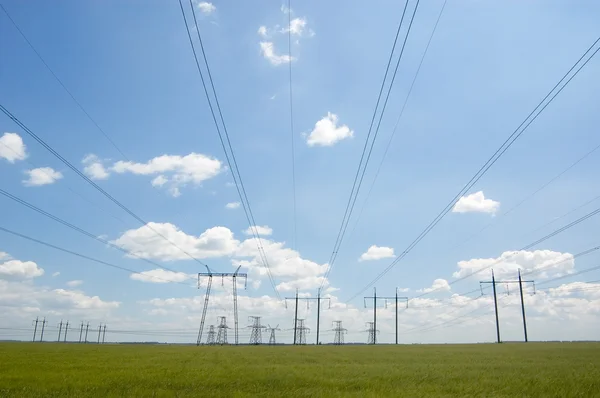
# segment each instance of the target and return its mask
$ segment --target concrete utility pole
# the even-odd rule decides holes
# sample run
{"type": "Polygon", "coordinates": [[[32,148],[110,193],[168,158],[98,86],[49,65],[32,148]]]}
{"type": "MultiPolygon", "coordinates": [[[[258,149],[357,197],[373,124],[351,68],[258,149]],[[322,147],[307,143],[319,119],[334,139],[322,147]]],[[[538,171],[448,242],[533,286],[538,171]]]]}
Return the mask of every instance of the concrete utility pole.
{"type": "MultiPolygon", "coordinates": [[[[408,304],[409,298],[407,297],[399,297],[398,294],[398,288],[396,288],[395,296],[391,297],[376,297],[381,300],[385,300],[385,306],[387,309],[387,300],[394,300],[395,304],[395,344],[398,344],[398,325],[399,305],[398,307],[399,301],[405,301],[406,303],[406,308],[408,308],[408,304]]],[[[376,309],[378,308],[374,307],[374,311],[378,310],[376,309]]],[[[369,297],[364,298],[368,300],[369,297]]],[[[372,298],[375,300],[375,297],[372,298]]]]}
{"type": "Polygon", "coordinates": [[[41,342],[43,341],[43,337],[46,323],[47,323],[45,316],[42,322],[42,327],[40,341],[41,342]]]}
{"type": "MultiPolygon", "coordinates": [[[[511,284],[518,283],[519,285],[521,304],[522,315],[524,332],[524,341],[528,343],[528,338],[526,320],[525,311],[523,290],[522,285],[524,283],[529,283],[533,284],[534,292],[535,295],[535,282],[532,280],[524,281],[522,280],[520,270],[518,270],[518,280],[496,280],[494,274],[492,269],[492,281],[480,281],[480,286],[483,284],[492,284],[493,288],[494,301],[495,315],[496,325],[497,339],[497,343],[501,343],[499,323],[499,318],[497,300],[496,284],[511,284]]],[[[482,293],[483,295],[483,288],[482,293]]]]}
{"type": "Polygon", "coordinates": [[[84,342],[86,343],[88,342],[87,338],[89,329],[89,322],[87,322],[85,332],[85,337],[84,342]]]}
{"type": "Polygon", "coordinates": [[[298,289],[296,289],[296,293],[295,297],[285,297],[286,309],[287,307],[287,300],[295,300],[294,335],[294,344],[297,344],[297,334],[298,326],[298,308],[299,300],[303,300],[307,302],[307,308],[309,308],[309,302],[313,300],[317,300],[317,319],[316,332],[317,330],[316,339],[317,346],[320,342],[319,338],[320,334],[320,318],[321,304],[320,304],[322,300],[329,300],[329,309],[331,305],[331,298],[322,298],[320,295],[320,289],[317,298],[305,297],[298,297],[298,289]]]}
{"type": "Polygon", "coordinates": [[[234,273],[217,273],[211,272],[207,266],[207,272],[203,273],[198,273],[198,290],[201,286],[201,280],[204,276],[208,278],[203,309],[199,329],[196,345],[200,345],[202,337],[210,296],[213,278],[214,277],[221,277],[222,285],[224,285],[224,279],[231,277],[233,282],[233,288],[232,286],[233,294],[234,318],[234,330],[235,344],[239,344],[239,331],[238,312],[237,299],[238,301],[237,292],[237,278],[244,278],[245,288],[247,287],[247,273],[239,273],[241,266],[241,264],[234,273]]]}
{"type": "Polygon", "coordinates": [[[65,326],[64,341],[65,343],[67,340],[67,334],[69,326],[69,321],[67,321],[65,326]]]}
{"type": "Polygon", "coordinates": [[[63,323],[62,318],[61,320],[58,326],[59,326],[59,329],[57,342],[60,342],[62,331],[62,327],[63,323]]]}
{"type": "Polygon", "coordinates": [[[34,329],[33,340],[32,340],[34,343],[36,339],[37,329],[39,321],[39,317],[35,317],[37,318],[31,323],[35,325],[34,329]]]}

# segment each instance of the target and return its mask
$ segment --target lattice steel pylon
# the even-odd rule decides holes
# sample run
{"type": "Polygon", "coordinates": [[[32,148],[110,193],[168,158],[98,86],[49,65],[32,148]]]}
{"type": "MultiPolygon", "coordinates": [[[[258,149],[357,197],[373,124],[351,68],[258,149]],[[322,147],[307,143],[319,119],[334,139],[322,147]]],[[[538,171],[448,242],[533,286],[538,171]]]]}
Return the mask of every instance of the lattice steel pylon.
{"type": "Polygon", "coordinates": [[[280,330],[278,327],[280,325],[278,325],[275,327],[274,328],[269,325],[268,326],[267,331],[270,331],[269,344],[270,345],[275,345],[277,344],[276,341],[275,331],[280,330]]]}
{"type": "Polygon", "coordinates": [[[215,343],[215,334],[216,334],[215,330],[214,325],[210,325],[206,344],[210,345],[214,345],[215,343]]]}
{"type": "Polygon", "coordinates": [[[252,328],[249,344],[253,345],[257,345],[262,344],[262,330],[266,326],[261,325],[260,321],[261,317],[259,316],[249,316],[249,320],[253,323],[247,327],[252,328]]]}
{"type": "Polygon", "coordinates": [[[201,288],[201,277],[207,277],[208,279],[201,319],[197,341],[197,345],[200,345],[202,337],[205,321],[211,290],[213,277],[221,277],[222,285],[224,284],[224,278],[228,277],[232,277],[233,283],[233,289],[234,323],[235,344],[238,344],[238,320],[237,285],[237,278],[244,278],[246,287],[247,281],[247,273],[239,273],[241,266],[238,266],[237,270],[233,273],[218,273],[212,272],[207,268],[207,273],[198,273],[198,288],[201,288]]]}
{"type": "Polygon", "coordinates": [[[366,331],[368,332],[368,340],[367,344],[375,344],[376,342],[376,335],[379,331],[375,329],[375,323],[373,322],[366,322],[366,324],[368,328],[366,331]]]}
{"type": "Polygon", "coordinates": [[[302,345],[306,345],[306,334],[310,332],[310,328],[309,328],[304,325],[305,319],[297,319],[297,342],[296,344],[302,345]]]}
{"type": "Polygon", "coordinates": [[[226,323],[226,317],[223,316],[219,317],[218,316],[219,324],[217,327],[218,331],[217,336],[217,341],[216,343],[221,345],[228,344],[227,337],[227,329],[229,328],[226,323]]]}
{"type": "Polygon", "coordinates": [[[333,344],[336,345],[340,345],[344,344],[344,335],[347,331],[347,329],[343,328],[342,325],[342,321],[333,321],[333,329],[331,330],[335,331],[335,335],[333,344]]]}

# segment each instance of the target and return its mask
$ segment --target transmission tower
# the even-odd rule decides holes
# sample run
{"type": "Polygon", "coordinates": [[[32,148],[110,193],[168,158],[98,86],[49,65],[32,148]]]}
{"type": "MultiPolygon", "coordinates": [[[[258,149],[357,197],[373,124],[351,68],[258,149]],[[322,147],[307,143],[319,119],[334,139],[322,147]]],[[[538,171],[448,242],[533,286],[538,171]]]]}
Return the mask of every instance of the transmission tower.
{"type": "Polygon", "coordinates": [[[270,345],[276,345],[276,340],[275,331],[280,330],[278,327],[280,325],[278,325],[274,328],[272,328],[269,324],[266,330],[269,331],[270,331],[269,344],[270,345]]]}
{"type": "Polygon", "coordinates": [[[84,322],[82,320],[80,327],[79,343],[81,343],[82,339],[83,330],[84,326],[84,322]]]}
{"type": "Polygon", "coordinates": [[[42,325],[40,341],[41,342],[43,341],[43,337],[45,328],[45,324],[46,325],[48,321],[46,321],[45,316],[42,322],[41,320],[42,325]]]}
{"type": "Polygon", "coordinates": [[[309,328],[304,325],[305,319],[298,319],[296,320],[297,330],[297,335],[298,339],[296,344],[301,345],[306,345],[306,334],[310,332],[310,328],[309,328]]]}
{"type": "Polygon", "coordinates": [[[60,342],[61,337],[62,333],[62,329],[63,323],[62,318],[58,326],[59,328],[57,342],[60,342]]]}
{"type": "Polygon", "coordinates": [[[253,345],[257,345],[262,344],[262,330],[266,326],[261,325],[260,321],[261,317],[259,316],[249,316],[249,320],[253,323],[247,327],[252,328],[249,344],[253,345]]]}
{"type": "Polygon", "coordinates": [[[342,325],[342,321],[334,321],[333,324],[333,329],[331,330],[335,331],[334,343],[332,344],[337,345],[343,345],[344,343],[344,334],[347,333],[347,329],[343,328],[342,325]]]}
{"type": "Polygon", "coordinates": [[[87,338],[89,329],[89,322],[87,322],[85,332],[85,336],[84,343],[87,343],[88,342],[87,338]]]}
{"type": "Polygon", "coordinates": [[[307,303],[307,309],[310,308],[310,300],[317,300],[317,313],[316,344],[319,345],[320,322],[321,300],[329,300],[329,309],[331,306],[331,302],[330,298],[322,298],[320,295],[320,290],[318,291],[318,295],[316,298],[306,297],[299,297],[298,292],[297,288],[295,297],[285,297],[285,305],[287,309],[287,300],[295,300],[295,312],[294,335],[294,344],[296,344],[298,331],[298,325],[297,321],[299,300],[305,300],[307,303]]]}
{"type": "Polygon", "coordinates": [[[67,334],[69,326],[69,322],[67,321],[65,325],[64,338],[64,340],[62,341],[66,342],[67,340],[67,334]]]}
{"type": "Polygon", "coordinates": [[[226,323],[226,317],[222,316],[218,317],[219,323],[218,327],[217,325],[218,330],[217,337],[217,344],[224,345],[224,344],[228,344],[227,337],[227,329],[229,328],[226,323]]]}
{"type": "MultiPolygon", "coordinates": [[[[518,283],[519,287],[521,302],[522,315],[524,331],[524,341],[528,342],[527,328],[525,310],[522,283],[529,283],[533,284],[534,292],[535,295],[535,282],[532,280],[527,281],[523,281],[521,277],[520,268],[518,271],[518,280],[508,280],[500,281],[495,279],[493,269],[492,272],[492,281],[481,281],[480,286],[483,284],[492,284],[493,289],[494,301],[495,314],[497,337],[497,343],[501,342],[500,334],[499,321],[497,300],[496,287],[497,284],[506,284],[507,287],[509,284],[518,283]]],[[[482,293],[483,295],[483,288],[482,293]]]]}
{"type": "Polygon", "coordinates": [[[31,341],[35,342],[36,341],[36,337],[38,325],[39,321],[39,317],[35,317],[37,318],[31,323],[35,325],[34,329],[33,340],[31,341]]]}
{"type": "Polygon", "coordinates": [[[214,345],[215,343],[215,330],[214,325],[210,325],[209,328],[206,344],[210,345],[214,345]]]}
{"type": "Polygon", "coordinates": [[[208,279],[205,296],[198,336],[197,339],[197,345],[201,345],[201,342],[210,295],[213,277],[221,277],[222,281],[223,286],[225,277],[232,277],[233,283],[233,295],[234,317],[234,328],[235,344],[237,345],[239,340],[238,327],[237,289],[237,278],[239,277],[244,278],[246,289],[247,283],[247,273],[238,273],[241,267],[240,265],[234,273],[213,273],[207,268],[207,273],[198,273],[198,288],[201,288],[201,277],[207,277],[208,279]]]}
{"type": "Polygon", "coordinates": [[[368,328],[366,331],[368,332],[368,340],[367,344],[376,344],[376,334],[380,331],[375,329],[375,322],[367,322],[366,324],[368,328]]]}
{"type": "Polygon", "coordinates": [[[102,343],[103,345],[105,341],[106,327],[107,327],[105,323],[103,327],[102,339],[102,343]]]}

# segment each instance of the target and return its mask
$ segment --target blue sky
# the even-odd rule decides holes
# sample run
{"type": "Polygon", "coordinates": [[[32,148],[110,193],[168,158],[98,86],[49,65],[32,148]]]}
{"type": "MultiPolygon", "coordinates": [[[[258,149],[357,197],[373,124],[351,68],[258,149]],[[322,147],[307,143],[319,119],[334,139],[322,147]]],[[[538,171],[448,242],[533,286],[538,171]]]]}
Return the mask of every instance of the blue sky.
{"type": "MultiPolygon", "coordinates": [[[[129,159],[124,159],[53,78],[4,13],[0,13],[0,103],[81,170],[96,163],[88,175],[130,209],[218,271],[229,272],[240,262],[250,274],[246,312],[291,327],[293,315],[280,306],[266,277],[259,272],[254,242],[243,232],[248,228],[242,209],[225,208],[239,200],[204,96],[177,2],[98,2],[26,3],[8,0],[2,4],[52,70],[129,159]]],[[[327,267],[369,125],[403,4],[386,0],[370,4],[308,1],[292,2],[293,40],[292,55],[296,161],[297,236],[295,248],[293,232],[287,32],[288,16],[279,1],[230,3],[214,0],[211,6],[195,4],[206,50],[231,140],[257,224],[271,228],[273,234],[262,236],[282,296],[292,295],[295,286],[313,296],[327,267]],[[330,145],[308,144],[318,137],[345,136],[330,145]],[[273,55],[261,50],[261,42],[273,47],[273,55]],[[327,124],[327,114],[335,115],[337,125],[327,124]]],[[[358,331],[370,316],[360,299],[345,303],[394,259],[358,260],[373,244],[398,256],[483,164],[599,35],[600,4],[592,1],[448,1],[379,176],[353,233],[353,229],[443,2],[421,2],[411,32],[348,233],[327,282],[335,311],[324,318],[348,319],[358,331]]],[[[530,235],[535,229],[600,194],[597,180],[600,158],[595,152],[510,214],[501,215],[598,145],[600,61],[594,58],[469,193],[482,192],[488,203],[465,197],[465,212],[452,212],[376,286],[382,294],[393,295],[395,287],[410,289],[406,294],[413,298],[439,278],[452,282],[460,261],[497,258],[507,251],[516,250],[595,208],[596,202],[530,235]],[[493,226],[464,243],[491,222],[493,226]]],[[[194,329],[198,321],[200,292],[176,283],[151,283],[3,233],[0,250],[15,261],[2,279],[6,292],[30,292],[38,298],[22,303],[11,294],[1,299],[3,325],[29,325],[31,317],[91,319],[127,328],[134,323],[194,329]],[[174,309],[165,304],[167,299],[181,300],[174,309]]],[[[84,182],[2,114],[0,134],[13,148],[0,147],[1,188],[71,223],[186,275],[204,270],[201,265],[179,254],[84,182]],[[38,175],[38,186],[25,183],[27,170],[52,167],[38,175]],[[62,177],[41,185],[55,171],[62,177]],[[90,205],[73,190],[106,211],[90,205]]],[[[153,270],[152,266],[80,235],[3,197],[1,226],[141,272],[153,270]]],[[[584,334],[558,329],[557,338],[588,338],[596,326],[593,315],[600,309],[599,297],[593,292],[568,297],[585,303],[583,312],[573,315],[561,295],[532,303],[541,338],[549,337],[540,325],[576,315],[584,334]]],[[[593,218],[530,250],[546,251],[511,265],[526,269],[597,245],[599,220],[593,218]]],[[[415,341],[491,340],[494,334],[488,322],[478,336],[445,329],[432,336],[406,335],[415,341]]],[[[477,288],[480,274],[427,297],[438,301],[477,288]]],[[[597,253],[560,265],[553,276],[597,266],[597,253]]],[[[406,327],[432,322],[445,314],[415,310],[406,327]]],[[[509,335],[519,336],[518,311],[505,320],[509,335]]],[[[599,272],[564,279],[558,284],[599,279],[599,272]]]]}

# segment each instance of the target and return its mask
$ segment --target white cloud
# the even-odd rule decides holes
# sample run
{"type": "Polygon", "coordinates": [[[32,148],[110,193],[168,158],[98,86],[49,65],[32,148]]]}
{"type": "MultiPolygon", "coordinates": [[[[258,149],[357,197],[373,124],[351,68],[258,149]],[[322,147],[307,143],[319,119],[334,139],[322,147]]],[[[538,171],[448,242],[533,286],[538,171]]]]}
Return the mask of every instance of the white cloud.
{"type": "Polygon", "coordinates": [[[258,30],[259,37],[260,36],[264,38],[268,38],[269,36],[268,30],[267,30],[266,26],[260,26],[258,30]]]}
{"type": "Polygon", "coordinates": [[[387,247],[380,247],[373,245],[368,248],[368,250],[360,256],[359,261],[366,261],[377,260],[387,258],[394,258],[395,256],[393,248],[387,247]]]}
{"type": "Polygon", "coordinates": [[[35,262],[29,261],[23,261],[11,259],[0,264],[0,279],[32,279],[40,276],[44,274],[44,270],[38,266],[35,262]]]}
{"type": "MultiPolygon", "coordinates": [[[[522,273],[528,273],[532,271],[538,271],[535,277],[539,279],[564,275],[573,272],[575,265],[573,254],[568,253],[564,253],[547,250],[538,250],[534,251],[524,251],[504,252],[500,257],[483,259],[481,258],[457,262],[459,270],[453,273],[454,278],[459,278],[467,276],[474,273],[479,270],[492,268],[497,278],[502,278],[506,277],[515,278],[520,268],[522,273]]],[[[481,275],[489,275],[491,271],[488,270],[481,275]]]]}
{"type": "Polygon", "coordinates": [[[56,171],[50,167],[43,167],[24,171],[28,176],[28,180],[23,180],[23,184],[26,186],[39,186],[52,184],[59,180],[63,178],[62,173],[56,171]]]}
{"type": "Polygon", "coordinates": [[[275,52],[274,43],[269,41],[260,42],[261,53],[272,65],[277,66],[287,63],[294,59],[288,55],[280,55],[275,52]]]}
{"type": "MultiPolygon", "coordinates": [[[[263,236],[268,236],[272,235],[273,231],[271,227],[265,226],[256,226],[255,225],[254,230],[258,235],[263,236]]],[[[254,228],[250,227],[243,232],[247,235],[253,235],[253,229],[254,228]]]]}
{"type": "Polygon", "coordinates": [[[241,203],[239,202],[230,202],[232,203],[228,203],[224,206],[228,209],[236,209],[240,207],[241,203]]]}
{"type": "Polygon", "coordinates": [[[18,134],[5,132],[0,139],[0,158],[6,159],[9,163],[14,163],[19,160],[24,160],[27,156],[26,147],[22,139],[18,134]]]}
{"type": "Polygon", "coordinates": [[[171,223],[157,223],[151,222],[147,224],[150,228],[144,226],[137,229],[127,230],[121,237],[111,242],[141,257],[158,259],[166,261],[183,260],[191,259],[177,247],[181,248],[196,258],[204,258],[228,256],[234,253],[239,243],[234,237],[232,232],[227,227],[215,227],[208,229],[199,236],[188,235],[171,223]],[[154,231],[156,231],[168,239],[168,241],[157,235],[154,231]]]}
{"type": "Polygon", "coordinates": [[[500,206],[500,202],[485,198],[482,190],[477,192],[460,198],[453,207],[452,212],[459,213],[477,212],[484,213],[489,213],[494,214],[498,210],[500,206]]]}
{"type": "Polygon", "coordinates": [[[558,287],[549,289],[549,295],[555,297],[562,297],[569,296],[575,294],[587,295],[591,297],[600,299],[600,283],[573,282],[572,283],[564,284],[558,287]]]}
{"type": "Polygon", "coordinates": [[[202,154],[191,153],[185,156],[173,155],[163,155],[154,158],[145,163],[138,163],[127,161],[119,161],[114,164],[111,169],[115,172],[121,174],[126,173],[130,173],[138,175],[152,175],[157,174],[159,175],[150,182],[154,187],[161,187],[169,183],[170,186],[168,192],[175,197],[181,195],[180,188],[190,183],[199,185],[203,182],[216,176],[224,170],[224,167],[219,160],[202,154]]]}
{"type": "Polygon", "coordinates": [[[168,180],[165,176],[161,175],[159,175],[151,181],[152,186],[159,187],[160,187],[167,183],[168,181],[168,180]]]}
{"type": "Polygon", "coordinates": [[[85,166],[83,171],[90,179],[95,180],[103,180],[107,179],[110,175],[106,170],[101,160],[97,156],[93,154],[89,154],[83,158],[82,162],[85,166]]]}
{"type": "Polygon", "coordinates": [[[79,286],[83,284],[83,281],[81,280],[72,280],[65,283],[70,287],[75,287],[79,286]]]}
{"type": "Polygon", "coordinates": [[[346,125],[338,126],[338,116],[330,112],[328,112],[327,116],[323,118],[316,123],[314,128],[307,138],[307,144],[310,146],[331,146],[344,139],[353,137],[354,132],[346,125]]]}
{"type": "Polygon", "coordinates": [[[435,279],[433,282],[431,287],[418,290],[418,292],[429,293],[434,291],[438,291],[442,292],[451,290],[451,288],[447,280],[443,279],[439,278],[441,279],[435,279]]]}
{"type": "Polygon", "coordinates": [[[104,309],[117,308],[121,305],[119,302],[112,301],[108,302],[102,300],[97,296],[88,296],[79,291],[73,291],[62,289],[56,289],[51,292],[54,293],[53,299],[59,302],[65,303],[79,309],[104,309]]]}
{"type": "Polygon", "coordinates": [[[286,33],[290,32],[293,35],[298,35],[298,36],[302,35],[304,31],[307,24],[307,22],[305,18],[294,18],[291,22],[289,26],[281,29],[281,33],[286,33]]]}
{"type": "Polygon", "coordinates": [[[200,2],[199,4],[198,2],[198,7],[203,14],[209,15],[216,11],[216,6],[209,2],[200,2]]]}
{"type": "Polygon", "coordinates": [[[313,289],[317,287],[321,287],[322,282],[324,287],[328,286],[328,281],[322,276],[309,276],[297,279],[287,282],[283,282],[277,285],[276,289],[281,292],[288,291],[294,291],[297,289],[302,290],[306,290],[313,289]]]}
{"type": "Polygon", "coordinates": [[[58,272],[54,272],[52,275],[52,277],[56,277],[60,275],[60,272],[56,271],[58,272]]]}
{"type": "Polygon", "coordinates": [[[144,282],[157,283],[180,282],[184,282],[190,279],[195,278],[195,275],[183,273],[184,272],[174,272],[162,269],[153,269],[155,270],[145,271],[138,274],[131,274],[130,277],[132,280],[136,280],[144,282]]]}
{"type": "Polygon", "coordinates": [[[0,260],[6,260],[11,258],[11,257],[8,253],[4,252],[1,252],[0,250],[0,260]]]}

